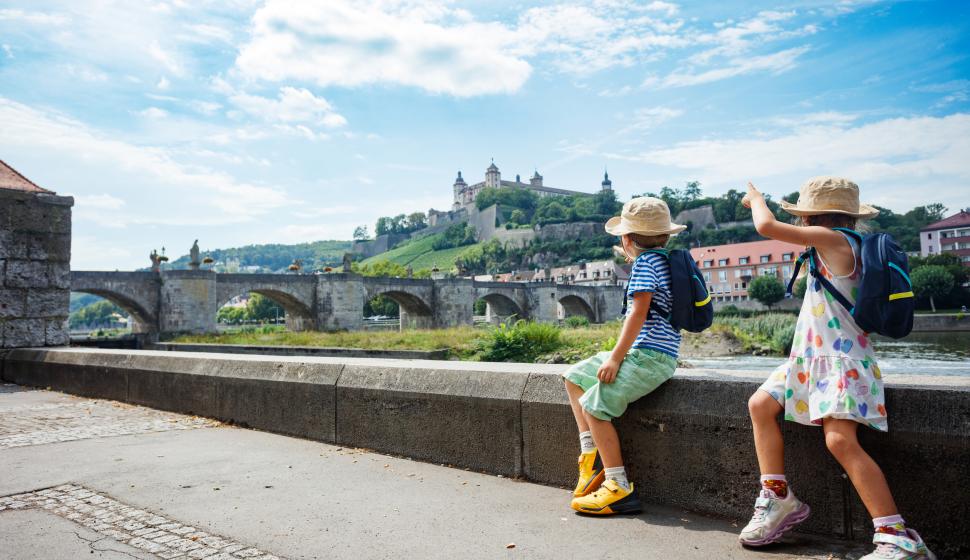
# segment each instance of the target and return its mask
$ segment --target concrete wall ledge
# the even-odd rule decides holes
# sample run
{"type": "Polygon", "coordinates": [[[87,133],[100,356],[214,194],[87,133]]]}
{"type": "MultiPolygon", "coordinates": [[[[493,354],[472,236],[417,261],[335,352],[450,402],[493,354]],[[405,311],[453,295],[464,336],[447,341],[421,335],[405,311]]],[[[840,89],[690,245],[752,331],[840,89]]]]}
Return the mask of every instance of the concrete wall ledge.
{"type": "Polygon", "coordinates": [[[425,351],[411,350],[381,350],[354,348],[299,346],[224,344],[198,343],[181,343],[159,342],[147,344],[145,348],[151,350],[177,351],[184,352],[204,352],[234,354],[251,354],[267,356],[307,356],[330,357],[379,358],[433,360],[447,360],[450,352],[446,349],[425,351]]]}
{"type": "MultiPolygon", "coordinates": [[[[264,430],[348,446],[355,446],[555,485],[572,486],[578,445],[573,421],[558,374],[563,366],[436,361],[212,354],[70,348],[13,350],[3,358],[2,377],[6,381],[220,419],[264,430]]],[[[758,473],[745,402],[759,382],[742,376],[706,370],[681,370],[676,377],[655,393],[635,403],[617,423],[628,467],[643,500],[744,521],[751,513],[758,473]]],[[[884,469],[903,515],[944,558],[970,558],[970,432],[970,379],[910,378],[901,383],[889,381],[886,393],[892,431],[887,435],[860,428],[862,443],[884,469]]],[[[825,448],[821,429],[785,423],[786,460],[793,487],[814,509],[805,531],[857,540],[870,539],[871,523],[855,492],[825,448]]]]}

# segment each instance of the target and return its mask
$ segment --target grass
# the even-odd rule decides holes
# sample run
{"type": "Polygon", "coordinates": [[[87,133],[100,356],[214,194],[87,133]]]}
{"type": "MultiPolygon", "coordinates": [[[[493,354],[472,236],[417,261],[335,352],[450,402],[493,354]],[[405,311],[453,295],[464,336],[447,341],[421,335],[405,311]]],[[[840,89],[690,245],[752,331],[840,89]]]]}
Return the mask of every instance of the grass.
{"type": "MultiPolygon", "coordinates": [[[[621,322],[613,322],[583,326],[557,326],[525,322],[499,327],[459,327],[443,329],[410,329],[402,331],[298,332],[281,332],[274,329],[251,329],[214,335],[187,335],[176,338],[173,342],[225,344],[303,346],[399,350],[433,350],[448,349],[451,359],[550,363],[574,363],[601,351],[611,350],[620,332],[621,322]]],[[[786,355],[792,341],[796,316],[785,313],[768,313],[754,317],[717,317],[712,328],[705,333],[684,335],[692,337],[704,337],[727,332],[739,341],[744,351],[786,355]]]]}
{"type": "Polygon", "coordinates": [[[384,253],[366,259],[361,263],[367,265],[382,261],[390,261],[403,266],[411,265],[415,271],[429,269],[436,265],[443,270],[448,270],[453,267],[456,259],[469,250],[476,248],[479,244],[469,245],[435,251],[432,244],[444,234],[436,234],[415,239],[384,253]]]}

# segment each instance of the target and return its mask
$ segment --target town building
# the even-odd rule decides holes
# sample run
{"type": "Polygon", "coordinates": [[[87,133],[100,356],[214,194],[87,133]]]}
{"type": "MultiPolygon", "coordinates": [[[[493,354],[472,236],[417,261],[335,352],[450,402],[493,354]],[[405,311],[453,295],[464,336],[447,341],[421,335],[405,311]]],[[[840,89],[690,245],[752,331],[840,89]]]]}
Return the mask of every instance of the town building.
{"type": "Polygon", "coordinates": [[[959,257],[964,266],[970,267],[970,207],[944,219],[928,225],[920,230],[920,253],[923,257],[943,253],[952,253],[959,257]]]}
{"type": "MultiPolygon", "coordinates": [[[[574,195],[589,196],[593,193],[555,187],[545,186],[543,176],[536,170],[527,184],[522,181],[520,175],[516,175],[514,181],[502,180],[499,168],[492,162],[486,170],[484,180],[470,185],[466,183],[460,170],[453,186],[454,199],[452,211],[472,208],[478,195],[484,188],[498,188],[503,187],[527,189],[541,197],[552,196],[570,196],[574,195]]],[[[608,173],[604,172],[604,178],[601,184],[601,190],[612,190],[612,181],[608,178],[608,173]]]]}
{"type": "Polygon", "coordinates": [[[794,270],[794,262],[805,248],[798,245],[775,240],[760,241],[694,248],[690,250],[692,256],[702,271],[709,292],[715,302],[737,302],[749,300],[747,289],[753,279],[760,276],[773,276],[786,285],[794,270]]]}
{"type": "Polygon", "coordinates": [[[612,260],[602,260],[575,264],[566,266],[532,270],[516,271],[492,275],[484,275],[474,276],[475,280],[483,281],[516,282],[571,284],[592,286],[623,285],[628,281],[630,270],[628,265],[621,265],[612,260]]]}

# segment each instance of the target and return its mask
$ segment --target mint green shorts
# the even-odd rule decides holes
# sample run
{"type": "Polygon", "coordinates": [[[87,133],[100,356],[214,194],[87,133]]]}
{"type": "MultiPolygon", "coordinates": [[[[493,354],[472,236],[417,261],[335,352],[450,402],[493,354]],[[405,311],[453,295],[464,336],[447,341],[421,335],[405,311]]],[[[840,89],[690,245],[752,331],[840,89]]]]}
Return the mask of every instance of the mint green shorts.
{"type": "Polygon", "coordinates": [[[584,393],[579,402],[588,413],[601,420],[610,421],[624,413],[629,404],[652,392],[673,376],[676,368],[676,359],[664,353],[648,349],[635,348],[630,350],[621,365],[613,383],[601,383],[597,377],[597,373],[600,367],[610,356],[612,352],[601,352],[572,366],[562,375],[565,379],[583,389],[584,393]]]}

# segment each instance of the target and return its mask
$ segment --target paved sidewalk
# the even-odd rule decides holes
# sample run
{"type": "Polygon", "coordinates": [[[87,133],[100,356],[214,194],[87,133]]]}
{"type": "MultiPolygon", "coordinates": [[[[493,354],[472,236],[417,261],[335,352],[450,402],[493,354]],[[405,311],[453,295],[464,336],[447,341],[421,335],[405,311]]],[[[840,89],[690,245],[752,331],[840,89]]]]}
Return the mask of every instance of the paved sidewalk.
{"type": "Polygon", "coordinates": [[[568,509],[569,491],[356,450],[227,426],[215,422],[124,405],[8,386],[0,386],[0,442],[17,442],[0,450],[0,557],[19,559],[127,558],[292,559],[369,558],[626,559],[648,560],[819,559],[855,559],[865,551],[840,544],[794,536],[787,544],[762,551],[743,550],[736,543],[737,525],[651,505],[642,516],[611,519],[579,517],[568,509]]]}

